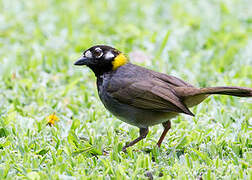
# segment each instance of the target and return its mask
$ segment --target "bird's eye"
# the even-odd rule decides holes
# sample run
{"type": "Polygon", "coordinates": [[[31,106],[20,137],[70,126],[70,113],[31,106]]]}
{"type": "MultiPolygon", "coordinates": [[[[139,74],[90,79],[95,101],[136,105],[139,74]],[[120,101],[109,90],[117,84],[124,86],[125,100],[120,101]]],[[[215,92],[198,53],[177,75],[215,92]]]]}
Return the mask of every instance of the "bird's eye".
{"type": "Polygon", "coordinates": [[[94,51],[94,55],[96,58],[100,58],[103,54],[102,49],[100,48],[96,48],[94,51]]]}

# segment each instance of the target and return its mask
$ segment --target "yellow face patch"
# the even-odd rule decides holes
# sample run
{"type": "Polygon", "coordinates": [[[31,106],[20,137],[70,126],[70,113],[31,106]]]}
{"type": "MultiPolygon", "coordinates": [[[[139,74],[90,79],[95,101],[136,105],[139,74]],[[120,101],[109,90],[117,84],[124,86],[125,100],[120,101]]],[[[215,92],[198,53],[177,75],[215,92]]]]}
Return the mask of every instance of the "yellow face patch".
{"type": "Polygon", "coordinates": [[[115,70],[119,67],[127,63],[128,61],[127,57],[121,53],[117,56],[116,56],[112,62],[113,67],[111,68],[114,70],[115,70]]]}

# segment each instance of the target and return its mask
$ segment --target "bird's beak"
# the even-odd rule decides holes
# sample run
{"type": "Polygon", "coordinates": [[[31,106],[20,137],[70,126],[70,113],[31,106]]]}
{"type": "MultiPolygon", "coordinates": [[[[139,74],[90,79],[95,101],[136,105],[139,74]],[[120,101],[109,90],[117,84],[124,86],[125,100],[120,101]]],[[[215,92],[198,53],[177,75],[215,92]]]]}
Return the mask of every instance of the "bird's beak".
{"type": "Polygon", "coordinates": [[[84,65],[88,65],[90,61],[90,58],[84,57],[82,57],[78,59],[74,64],[75,65],[80,66],[84,65]]]}

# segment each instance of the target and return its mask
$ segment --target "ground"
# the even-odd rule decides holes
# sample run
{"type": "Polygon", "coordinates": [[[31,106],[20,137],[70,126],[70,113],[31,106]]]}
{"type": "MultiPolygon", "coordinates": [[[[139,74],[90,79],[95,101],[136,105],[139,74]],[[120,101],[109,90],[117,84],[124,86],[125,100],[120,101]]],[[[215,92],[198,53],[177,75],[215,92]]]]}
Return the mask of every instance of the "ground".
{"type": "Polygon", "coordinates": [[[46,0],[29,1],[21,0],[0,0],[0,177],[5,179],[146,179],[151,177],[163,179],[235,179],[252,179],[252,110],[252,99],[223,96],[212,96],[191,111],[197,116],[193,117],[182,115],[172,120],[172,127],[159,150],[156,143],[163,130],[161,125],[151,127],[147,138],[133,147],[128,149],[128,153],[119,152],[123,145],[138,136],[138,128],[123,123],[110,114],[103,106],[98,97],[94,75],[88,68],[72,66],[74,62],[86,48],[96,44],[104,44],[111,45],[124,52],[135,63],[157,71],[177,76],[199,87],[228,85],[252,87],[252,0],[209,0],[197,1],[177,0],[165,1],[137,0],[133,1],[121,0],[96,1],[46,0]],[[55,116],[59,121],[54,121],[55,116]]]}

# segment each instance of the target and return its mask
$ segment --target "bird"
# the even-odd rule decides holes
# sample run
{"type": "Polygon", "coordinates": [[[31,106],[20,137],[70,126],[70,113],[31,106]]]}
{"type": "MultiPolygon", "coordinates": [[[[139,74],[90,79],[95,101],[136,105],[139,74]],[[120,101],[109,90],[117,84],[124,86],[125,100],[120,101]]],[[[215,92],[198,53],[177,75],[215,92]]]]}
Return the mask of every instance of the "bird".
{"type": "Polygon", "coordinates": [[[155,71],[130,63],[129,59],[125,54],[113,47],[105,45],[95,45],[84,51],[82,56],[73,64],[77,66],[87,66],[93,71],[96,77],[96,81],[99,97],[106,109],[119,119],[129,124],[139,128],[140,135],[135,139],[123,146],[122,151],[126,151],[128,147],[131,147],[146,137],[149,131],[149,127],[159,124],[162,124],[164,129],[156,145],[160,147],[167,133],[171,127],[171,119],[182,113],[191,116],[195,115],[188,109],[199,104],[209,96],[214,94],[235,96],[242,97],[252,97],[252,88],[231,86],[211,87],[198,88],[176,77],[155,71]]]}

